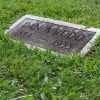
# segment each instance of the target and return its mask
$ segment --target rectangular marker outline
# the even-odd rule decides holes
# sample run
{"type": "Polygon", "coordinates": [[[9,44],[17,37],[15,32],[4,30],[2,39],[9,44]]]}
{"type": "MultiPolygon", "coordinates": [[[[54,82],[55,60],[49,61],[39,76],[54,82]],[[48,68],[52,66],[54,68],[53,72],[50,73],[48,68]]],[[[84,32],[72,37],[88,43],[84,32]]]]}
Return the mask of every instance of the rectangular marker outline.
{"type": "MultiPolygon", "coordinates": [[[[80,52],[83,56],[87,54],[90,50],[92,46],[93,46],[95,41],[98,36],[100,36],[100,29],[94,28],[88,28],[82,25],[75,24],[67,22],[55,20],[53,19],[40,17],[31,15],[26,15],[24,16],[13,24],[9,29],[5,31],[5,34],[8,33],[20,23],[24,20],[28,18],[29,19],[37,20],[41,21],[48,22],[55,24],[66,26],[75,28],[84,30],[93,32],[97,32],[96,33],[92,38],[83,48],[80,52]]],[[[43,48],[39,47],[30,45],[30,44],[25,43],[25,44],[28,48],[32,47],[33,48],[39,48],[41,50],[46,50],[43,48]]],[[[52,53],[63,55],[65,54],[62,54],[52,51],[52,53]]],[[[13,40],[16,41],[18,40],[13,40]]]]}

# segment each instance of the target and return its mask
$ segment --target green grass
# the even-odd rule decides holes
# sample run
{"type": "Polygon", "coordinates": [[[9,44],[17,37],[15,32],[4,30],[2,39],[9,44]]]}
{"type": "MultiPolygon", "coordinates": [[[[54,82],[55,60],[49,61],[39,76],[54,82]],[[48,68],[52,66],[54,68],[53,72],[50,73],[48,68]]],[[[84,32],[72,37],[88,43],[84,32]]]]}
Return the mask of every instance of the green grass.
{"type": "Polygon", "coordinates": [[[91,50],[84,58],[79,55],[71,55],[67,57],[63,57],[53,55],[50,50],[46,50],[45,52],[42,52],[36,49],[35,50],[27,49],[24,45],[23,43],[14,43],[10,40],[8,36],[4,35],[4,30],[6,29],[21,17],[26,14],[30,14],[35,15],[52,18],[59,20],[61,20],[75,23],[84,25],[89,27],[93,27],[100,28],[100,0],[0,0],[0,100],[9,100],[23,96],[27,96],[22,98],[18,100],[100,100],[100,36],[97,40],[94,47],[91,50]]]}

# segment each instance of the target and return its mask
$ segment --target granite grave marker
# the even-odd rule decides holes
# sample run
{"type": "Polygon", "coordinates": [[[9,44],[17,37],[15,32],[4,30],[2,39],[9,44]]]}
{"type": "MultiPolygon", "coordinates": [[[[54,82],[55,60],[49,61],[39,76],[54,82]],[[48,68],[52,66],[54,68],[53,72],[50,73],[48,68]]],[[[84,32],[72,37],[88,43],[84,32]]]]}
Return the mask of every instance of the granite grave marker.
{"type": "Polygon", "coordinates": [[[23,17],[14,24],[12,25],[8,31],[10,38],[14,40],[23,41],[27,44],[33,45],[33,46],[41,48],[49,48],[53,51],[62,54],[77,53],[81,52],[82,54],[86,54],[90,49],[90,48],[94,42],[97,37],[98,36],[99,36],[100,31],[99,29],[91,28],[87,28],[87,27],[74,24],[60,21],[35,16],[27,15],[23,17]]]}

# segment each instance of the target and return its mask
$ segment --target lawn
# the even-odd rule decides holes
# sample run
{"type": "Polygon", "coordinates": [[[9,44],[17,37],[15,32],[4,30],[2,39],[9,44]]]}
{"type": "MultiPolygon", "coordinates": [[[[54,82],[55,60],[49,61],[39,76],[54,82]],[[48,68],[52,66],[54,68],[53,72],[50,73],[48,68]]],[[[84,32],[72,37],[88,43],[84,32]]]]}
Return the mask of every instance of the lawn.
{"type": "Polygon", "coordinates": [[[0,0],[0,100],[100,100],[100,37],[96,40],[95,46],[92,47],[90,52],[84,57],[80,55],[74,54],[68,55],[70,56],[62,57],[53,55],[49,49],[44,52],[39,51],[38,49],[32,50],[25,47],[23,43],[14,43],[10,40],[8,36],[4,34],[4,32],[7,28],[24,15],[28,14],[51,18],[68,22],[72,22],[78,24],[84,25],[88,27],[91,27],[100,28],[100,0],[0,0]]]}

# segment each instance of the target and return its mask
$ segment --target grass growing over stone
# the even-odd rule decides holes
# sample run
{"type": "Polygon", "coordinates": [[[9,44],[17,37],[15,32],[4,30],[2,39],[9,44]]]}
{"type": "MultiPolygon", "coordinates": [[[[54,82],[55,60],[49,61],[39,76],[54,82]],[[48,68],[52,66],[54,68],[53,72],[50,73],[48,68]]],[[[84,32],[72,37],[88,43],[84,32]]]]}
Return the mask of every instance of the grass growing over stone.
{"type": "Polygon", "coordinates": [[[0,100],[9,100],[19,98],[19,100],[74,100],[99,100],[100,98],[100,36],[97,40],[94,47],[92,48],[90,53],[85,57],[81,57],[80,55],[71,55],[67,57],[63,57],[53,55],[50,50],[46,50],[45,52],[42,52],[36,49],[35,50],[27,49],[24,45],[23,43],[14,43],[10,40],[8,36],[4,35],[4,30],[8,28],[12,23],[16,21],[22,16],[26,14],[29,14],[41,16],[72,22],[92,27],[100,28],[100,1],[98,0],[26,0],[0,0],[0,100]]]}

